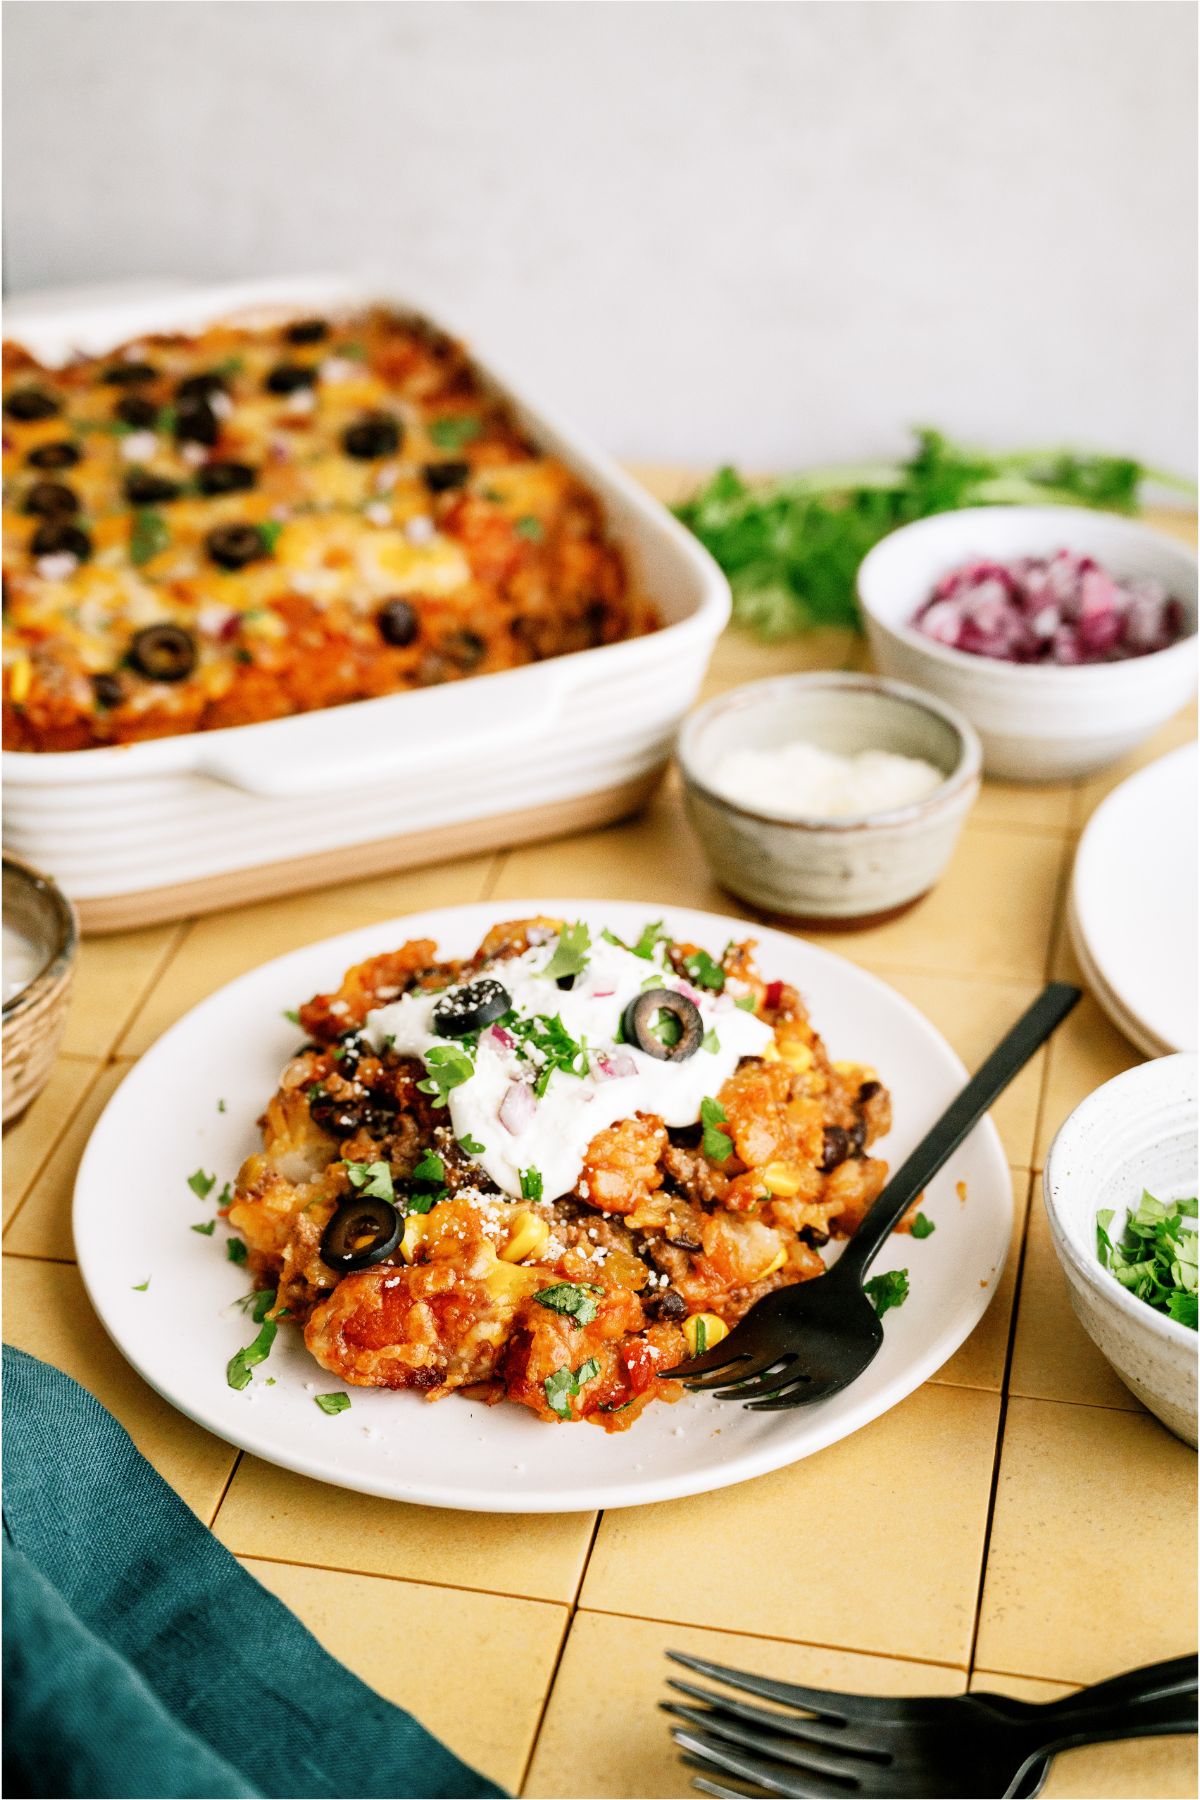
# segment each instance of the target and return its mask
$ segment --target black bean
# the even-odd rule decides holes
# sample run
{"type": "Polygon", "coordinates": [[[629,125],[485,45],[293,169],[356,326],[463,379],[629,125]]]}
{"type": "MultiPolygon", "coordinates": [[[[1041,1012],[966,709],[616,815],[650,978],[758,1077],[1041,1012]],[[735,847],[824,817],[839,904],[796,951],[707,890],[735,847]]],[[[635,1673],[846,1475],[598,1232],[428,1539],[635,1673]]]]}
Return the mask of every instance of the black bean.
{"type": "Polygon", "coordinates": [[[317,380],[317,370],[314,366],[291,363],[282,363],[275,366],[269,373],[266,380],[266,387],[271,393],[279,395],[288,395],[299,390],[311,388],[317,380]]]}
{"type": "Polygon", "coordinates": [[[129,394],[122,397],[115,408],[115,416],[124,423],[137,430],[152,429],[157,425],[159,409],[150,399],[138,394],[129,394]]]}
{"type": "Polygon", "coordinates": [[[325,320],[318,318],[311,318],[293,322],[286,329],[284,335],[288,342],[298,345],[310,344],[322,341],[329,335],[329,326],[325,320]]]}
{"type": "Polygon", "coordinates": [[[425,464],[422,469],[422,475],[426,485],[433,494],[462,487],[468,480],[470,473],[470,464],[464,460],[447,460],[425,464]]]}
{"type": "Polygon", "coordinates": [[[91,684],[97,707],[103,710],[110,710],[120,705],[124,696],[123,684],[116,675],[107,672],[91,676],[91,684]]]}
{"type": "Polygon", "coordinates": [[[849,1133],[841,1127],[829,1126],[824,1129],[822,1159],[819,1166],[822,1173],[829,1173],[847,1159],[851,1153],[851,1142],[849,1133]]]}
{"type": "Polygon", "coordinates": [[[385,642],[395,647],[406,647],[414,641],[418,633],[419,623],[414,609],[409,602],[400,597],[383,603],[376,616],[377,627],[385,642]]]}
{"type": "Polygon", "coordinates": [[[356,459],[374,460],[393,454],[399,449],[402,435],[400,422],[389,414],[375,413],[365,416],[344,431],[342,441],[345,452],[356,459]]]}
{"type": "Polygon", "coordinates": [[[134,468],[124,478],[123,489],[126,499],[134,506],[151,506],[176,500],[183,490],[180,483],[147,470],[134,468]]]}
{"type": "Polygon", "coordinates": [[[220,435],[220,422],[208,399],[199,394],[179,399],[175,412],[174,433],[179,441],[192,441],[211,446],[217,443],[220,435]]]}
{"type": "Polygon", "coordinates": [[[197,471],[196,480],[200,491],[208,497],[253,488],[258,475],[254,468],[241,462],[217,460],[208,462],[197,471]]]}
{"type": "Polygon", "coordinates": [[[143,361],[131,361],[114,364],[104,371],[100,378],[101,382],[106,385],[125,387],[143,385],[158,379],[158,371],[151,365],[143,361]]]}

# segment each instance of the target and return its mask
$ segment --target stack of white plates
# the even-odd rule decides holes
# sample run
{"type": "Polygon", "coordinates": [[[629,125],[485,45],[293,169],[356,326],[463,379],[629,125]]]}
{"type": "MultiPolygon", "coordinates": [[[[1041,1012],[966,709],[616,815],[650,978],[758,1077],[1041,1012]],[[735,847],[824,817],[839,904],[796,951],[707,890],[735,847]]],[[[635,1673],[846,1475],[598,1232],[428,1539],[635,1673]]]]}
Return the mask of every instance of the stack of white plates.
{"type": "Polygon", "coordinates": [[[1115,1025],[1149,1057],[1197,1049],[1197,940],[1198,918],[1197,823],[1197,746],[1188,744],[1129,778],[1101,804],[1086,827],[1076,857],[1067,915],[1072,941],[1085,981],[1115,1025]]]}

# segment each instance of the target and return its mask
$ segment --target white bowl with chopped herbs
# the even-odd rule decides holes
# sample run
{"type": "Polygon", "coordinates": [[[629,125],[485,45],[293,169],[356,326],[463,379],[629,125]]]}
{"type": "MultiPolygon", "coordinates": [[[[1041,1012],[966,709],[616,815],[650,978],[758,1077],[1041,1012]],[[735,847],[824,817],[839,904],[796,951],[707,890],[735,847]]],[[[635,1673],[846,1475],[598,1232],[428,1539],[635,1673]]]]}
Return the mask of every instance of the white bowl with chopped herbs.
{"type": "Polygon", "coordinates": [[[1051,1146],[1042,1182],[1054,1245],[1065,1273],[1072,1305],[1083,1326],[1124,1383],[1176,1436],[1197,1445],[1197,1056],[1182,1053],[1145,1063],[1107,1082],[1070,1114],[1051,1146]]]}

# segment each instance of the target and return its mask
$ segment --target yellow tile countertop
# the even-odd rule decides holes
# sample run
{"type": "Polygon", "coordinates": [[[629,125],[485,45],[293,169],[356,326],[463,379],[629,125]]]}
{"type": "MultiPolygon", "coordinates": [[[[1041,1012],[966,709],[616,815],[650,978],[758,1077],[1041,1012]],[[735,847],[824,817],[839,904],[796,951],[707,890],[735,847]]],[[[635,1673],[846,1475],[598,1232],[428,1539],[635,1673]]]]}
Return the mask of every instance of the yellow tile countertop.
{"type": "MultiPolygon", "coordinates": [[[[692,1791],[660,1712],[668,1645],[772,1675],[861,1691],[951,1693],[975,1686],[1045,1699],[1131,1666],[1195,1649],[1196,1460],[1116,1380],[1071,1313],[1044,1219],[1038,1174],[1056,1126],[1087,1093],[1140,1058],[1088,998],[994,1111],[1011,1166],[1017,1229],[1007,1275],[974,1336],[926,1386],[856,1435],[793,1467],[709,1496],[606,1515],[521,1518],[433,1511],[334,1489],[243,1456],[170,1409],[126,1366],[91,1312],[75,1267],[68,1213],[75,1168],[96,1116],[133,1061],[186,1009],[247,968],[306,942],[424,907],[546,893],[745,910],[713,885],[670,776],[642,816],[590,834],[84,943],[63,1054],[46,1091],[5,1138],[5,1338],[77,1376],[125,1424],[144,1453],[246,1566],[300,1615],[332,1652],[510,1790],[536,1796],[682,1796],[692,1791]],[[414,1679],[410,1648],[416,1642],[436,1680],[414,1679]]],[[[835,952],[876,971],[923,1010],[972,1066],[1051,974],[1074,973],[1062,931],[1065,888],[1079,829],[1117,778],[1193,735],[1194,719],[1184,714],[1111,777],[1048,789],[987,785],[939,888],[896,921],[861,931],[810,934],[835,952]]],[[[1194,1739],[1165,1739],[1072,1752],[1057,1761],[1046,1795],[1182,1796],[1196,1794],[1194,1739]]],[[[863,646],[853,633],[827,630],[772,648],[730,631],[717,650],[707,691],[786,669],[858,666],[863,646]]]]}

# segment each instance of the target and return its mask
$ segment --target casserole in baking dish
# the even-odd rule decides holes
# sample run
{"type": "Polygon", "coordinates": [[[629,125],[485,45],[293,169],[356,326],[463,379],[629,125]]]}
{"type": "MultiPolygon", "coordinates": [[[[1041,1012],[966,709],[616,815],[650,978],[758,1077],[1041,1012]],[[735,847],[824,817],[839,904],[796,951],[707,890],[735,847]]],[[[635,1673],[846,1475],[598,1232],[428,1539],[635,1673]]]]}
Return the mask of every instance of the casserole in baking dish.
{"type": "Polygon", "coordinates": [[[402,300],[348,283],[308,281],[201,290],[62,312],[11,307],[8,331],[34,360],[7,379],[9,455],[19,455],[9,537],[11,632],[6,647],[6,843],[52,870],[81,908],[85,929],[112,928],[599,822],[637,805],[657,775],[728,610],[724,580],[703,552],[619,470],[534,411],[402,300]]]}

